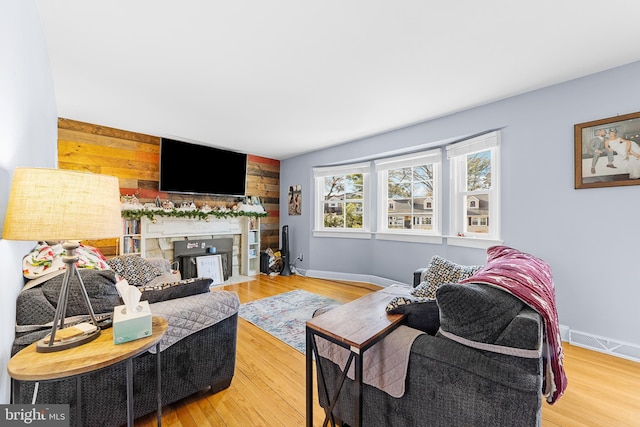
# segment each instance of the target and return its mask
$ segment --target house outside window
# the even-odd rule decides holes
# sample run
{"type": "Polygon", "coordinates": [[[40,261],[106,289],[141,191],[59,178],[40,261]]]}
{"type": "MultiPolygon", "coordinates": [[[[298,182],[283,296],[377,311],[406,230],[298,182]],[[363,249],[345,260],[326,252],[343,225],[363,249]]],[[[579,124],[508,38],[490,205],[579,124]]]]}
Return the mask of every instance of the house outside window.
{"type": "Polygon", "coordinates": [[[375,238],[406,240],[400,236],[431,236],[440,235],[440,206],[439,201],[441,166],[441,151],[437,149],[413,154],[394,157],[375,161],[375,167],[378,180],[377,190],[378,204],[378,232],[375,238]]]}
{"type": "Polygon", "coordinates": [[[500,206],[499,175],[500,171],[499,152],[499,132],[492,132],[447,146],[447,156],[450,161],[451,171],[451,235],[465,237],[473,237],[490,240],[500,240],[499,222],[500,206]]]}
{"type": "Polygon", "coordinates": [[[369,176],[370,164],[366,163],[314,169],[314,174],[316,194],[315,232],[327,231],[340,233],[359,232],[369,232],[368,216],[369,176]]]}

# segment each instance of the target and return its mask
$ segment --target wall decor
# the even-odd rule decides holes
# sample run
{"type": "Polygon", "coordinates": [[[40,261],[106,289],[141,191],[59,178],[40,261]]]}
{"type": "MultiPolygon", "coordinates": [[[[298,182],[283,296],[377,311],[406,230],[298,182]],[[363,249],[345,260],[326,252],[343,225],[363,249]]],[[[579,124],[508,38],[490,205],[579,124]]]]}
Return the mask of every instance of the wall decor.
{"type": "Polygon", "coordinates": [[[295,185],[289,186],[288,197],[288,215],[301,215],[301,208],[302,204],[301,193],[301,185],[295,185]]]}
{"type": "Polygon", "coordinates": [[[574,125],[575,155],[575,189],[621,186],[640,185],[640,112],[637,112],[574,125]]]}
{"type": "Polygon", "coordinates": [[[221,255],[208,255],[204,256],[200,256],[196,258],[197,273],[198,277],[209,277],[213,279],[212,285],[218,285],[223,283],[224,279],[221,255]]]}

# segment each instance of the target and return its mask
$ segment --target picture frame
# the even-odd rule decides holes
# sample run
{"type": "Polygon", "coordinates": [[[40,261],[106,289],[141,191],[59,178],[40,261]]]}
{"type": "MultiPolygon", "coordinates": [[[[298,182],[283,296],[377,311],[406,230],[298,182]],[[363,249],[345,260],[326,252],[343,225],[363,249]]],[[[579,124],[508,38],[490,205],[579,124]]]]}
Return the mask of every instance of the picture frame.
{"type": "Polygon", "coordinates": [[[575,189],[640,185],[640,112],[633,113],[606,118],[574,125],[574,153],[575,189]]]}
{"type": "Polygon", "coordinates": [[[197,273],[198,277],[209,277],[213,279],[212,285],[218,285],[224,283],[224,275],[223,271],[221,255],[207,255],[205,256],[200,256],[196,258],[197,273]]]}
{"type": "Polygon", "coordinates": [[[288,195],[288,215],[301,215],[302,201],[302,189],[300,184],[289,186],[288,195]]]}

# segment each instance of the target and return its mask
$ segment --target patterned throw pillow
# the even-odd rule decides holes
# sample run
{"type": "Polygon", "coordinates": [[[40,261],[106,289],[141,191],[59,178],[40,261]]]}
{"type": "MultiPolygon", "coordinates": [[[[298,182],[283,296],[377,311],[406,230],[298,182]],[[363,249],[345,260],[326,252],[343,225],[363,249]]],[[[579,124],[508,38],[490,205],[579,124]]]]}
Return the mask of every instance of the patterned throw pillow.
{"type": "Polygon", "coordinates": [[[145,285],[150,281],[164,273],[140,256],[134,255],[123,255],[112,258],[107,261],[109,265],[118,275],[127,280],[130,285],[137,286],[141,286],[145,285]]]}
{"type": "Polygon", "coordinates": [[[478,271],[483,266],[479,265],[473,265],[467,266],[454,263],[436,255],[432,259],[428,267],[423,273],[421,279],[421,283],[411,291],[412,296],[431,299],[435,299],[435,294],[439,286],[445,283],[458,283],[462,280],[470,277],[478,271]]]}
{"type": "Polygon", "coordinates": [[[209,292],[213,279],[204,277],[199,277],[164,283],[159,283],[152,285],[147,285],[140,288],[142,293],[141,300],[145,300],[152,303],[174,299],[209,292]]]}
{"type": "MultiPolygon", "coordinates": [[[[50,244],[46,242],[38,242],[35,248],[23,258],[23,274],[26,279],[35,279],[46,276],[66,268],[66,265],[62,262],[62,257],[65,253],[62,243],[50,244]]],[[[78,269],[84,268],[98,270],[108,270],[109,267],[103,254],[96,248],[81,244],[74,253],[78,258],[76,265],[78,269]]]]}

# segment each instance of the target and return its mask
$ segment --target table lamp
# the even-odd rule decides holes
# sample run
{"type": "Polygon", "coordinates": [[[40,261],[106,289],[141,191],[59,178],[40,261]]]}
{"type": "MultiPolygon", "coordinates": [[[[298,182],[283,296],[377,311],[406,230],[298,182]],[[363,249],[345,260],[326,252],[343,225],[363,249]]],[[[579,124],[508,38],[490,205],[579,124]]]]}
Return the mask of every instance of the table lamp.
{"type": "MultiPolygon", "coordinates": [[[[16,240],[57,242],[62,241],[65,252],[62,259],[66,267],[50,334],[37,343],[36,352],[53,352],[82,345],[98,337],[100,330],[85,287],[76,266],[78,259],[75,251],[79,246],[81,239],[101,239],[119,236],[122,231],[119,186],[117,177],[68,170],[37,168],[15,168],[7,209],[2,238],[9,240],[16,240]],[[56,340],[56,333],[65,328],[65,318],[70,285],[74,276],[77,281],[94,328],[78,336],[56,340]]],[[[58,337],[70,335],[60,332],[58,337]]]]}

